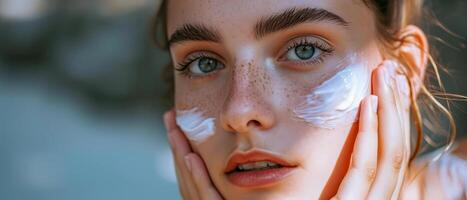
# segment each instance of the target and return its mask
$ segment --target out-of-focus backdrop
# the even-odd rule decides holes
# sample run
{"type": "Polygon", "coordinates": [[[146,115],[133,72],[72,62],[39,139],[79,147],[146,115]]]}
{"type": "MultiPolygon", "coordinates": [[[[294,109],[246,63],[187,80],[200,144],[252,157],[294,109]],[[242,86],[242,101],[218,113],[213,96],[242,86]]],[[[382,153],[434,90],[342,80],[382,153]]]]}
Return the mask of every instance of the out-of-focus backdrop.
{"type": "MultiPolygon", "coordinates": [[[[154,0],[0,0],[0,199],[73,200],[110,199],[115,200],[138,199],[179,199],[170,151],[166,141],[161,115],[171,105],[163,100],[168,87],[161,78],[162,67],[169,61],[167,52],[157,49],[151,41],[150,34],[151,20],[160,1],[154,0]]],[[[448,34],[436,27],[428,27],[431,35],[444,38],[452,47],[436,42],[442,63],[448,66],[451,74],[443,74],[447,90],[459,94],[467,94],[466,80],[467,74],[467,50],[460,45],[461,40],[448,34]]],[[[467,36],[467,0],[446,1],[437,0],[429,2],[434,12],[445,26],[461,37],[467,36]]],[[[453,106],[461,136],[467,132],[465,103],[453,106]]]]}

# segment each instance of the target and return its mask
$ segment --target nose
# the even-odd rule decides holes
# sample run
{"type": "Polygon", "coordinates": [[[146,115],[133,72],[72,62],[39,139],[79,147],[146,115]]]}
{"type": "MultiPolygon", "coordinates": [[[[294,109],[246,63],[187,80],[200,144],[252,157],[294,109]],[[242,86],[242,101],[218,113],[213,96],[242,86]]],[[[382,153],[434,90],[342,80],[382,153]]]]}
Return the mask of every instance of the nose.
{"type": "Polygon", "coordinates": [[[224,129],[229,132],[244,133],[248,133],[255,129],[265,130],[271,128],[275,122],[275,116],[271,104],[267,98],[270,85],[264,78],[267,75],[265,70],[260,68],[261,66],[255,65],[253,61],[250,61],[235,65],[232,71],[231,80],[229,83],[229,92],[224,104],[220,119],[224,129]]]}

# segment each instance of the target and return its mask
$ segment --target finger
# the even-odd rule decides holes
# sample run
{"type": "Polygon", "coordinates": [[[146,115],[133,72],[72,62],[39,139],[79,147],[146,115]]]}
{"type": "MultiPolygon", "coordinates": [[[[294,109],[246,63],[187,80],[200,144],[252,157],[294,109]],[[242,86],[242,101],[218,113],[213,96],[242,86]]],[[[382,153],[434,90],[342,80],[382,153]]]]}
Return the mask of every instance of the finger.
{"type": "MultiPolygon", "coordinates": [[[[189,199],[190,194],[188,190],[187,183],[189,181],[183,181],[186,179],[182,174],[182,173],[177,164],[175,164],[175,168],[177,180],[178,186],[179,187],[179,191],[182,197],[182,199],[189,199]]],[[[175,160],[174,161],[175,163],[175,160]]]]}
{"type": "Polygon", "coordinates": [[[176,140],[172,138],[173,136],[169,133],[174,130],[173,129],[177,128],[173,125],[175,120],[174,121],[175,116],[173,111],[172,109],[164,113],[163,118],[165,127],[167,131],[167,135],[168,139],[172,152],[173,156],[172,156],[178,184],[179,188],[179,191],[183,199],[187,199],[189,196],[188,189],[187,191],[186,182],[188,181],[184,181],[184,176],[179,166],[179,162],[177,162],[176,155],[175,151],[177,151],[177,147],[175,141],[176,140]]]}
{"type": "Polygon", "coordinates": [[[181,188],[180,189],[184,199],[194,200],[199,199],[197,190],[194,183],[192,179],[191,170],[191,166],[186,162],[185,157],[192,152],[191,148],[187,140],[179,128],[175,128],[169,132],[169,140],[172,145],[172,151],[176,168],[178,172],[178,182],[181,188]]]}
{"type": "Polygon", "coordinates": [[[401,168],[399,172],[397,181],[392,197],[394,199],[398,199],[400,192],[402,188],[405,176],[405,172],[407,171],[410,154],[410,126],[409,122],[410,118],[409,114],[410,106],[410,95],[407,79],[404,75],[396,75],[394,79],[393,90],[394,94],[396,98],[396,107],[398,114],[402,132],[403,141],[404,149],[405,149],[404,154],[404,159],[401,168]]]}
{"type": "Polygon", "coordinates": [[[177,180],[179,184],[181,193],[184,199],[197,199],[198,197],[197,191],[195,187],[193,187],[194,184],[191,175],[190,169],[188,169],[185,160],[185,156],[192,152],[191,146],[186,137],[176,124],[175,113],[172,109],[164,115],[164,122],[168,130],[168,137],[170,145],[172,150],[174,162],[176,167],[177,175],[177,180]]]}
{"type": "Polygon", "coordinates": [[[166,128],[167,131],[171,131],[171,130],[176,128],[177,125],[176,124],[175,111],[172,109],[163,114],[165,115],[163,117],[164,120],[164,124],[166,128]]]}
{"type": "Polygon", "coordinates": [[[363,100],[362,105],[360,108],[359,129],[353,151],[350,165],[347,174],[344,178],[334,199],[365,199],[376,174],[378,141],[378,135],[377,130],[378,124],[376,110],[378,101],[376,96],[371,95],[363,100]]]}
{"type": "Polygon", "coordinates": [[[197,192],[200,199],[205,200],[218,200],[222,199],[221,196],[213,184],[211,180],[208,172],[205,166],[204,162],[197,154],[191,153],[186,156],[186,159],[187,165],[190,165],[192,178],[197,189],[197,192]]]}
{"type": "Polygon", "coordinates": [[[395,83],[396,88],[395,92],[397,97],[397,103],[399,114],[401,118],[401,123],[405,138],[405,148],[409,150],[411,149],[410,146],[410,110],[411,102],[410,91],[407,77],[404,75],[396,75],[396,85],[395,83]]]}
{"type": "Polygon", "coordinates": [[[390,199],[397,185],[402,166],[406,165],[407,155],[405,147],[405,141],[404,130],[401,124],[401,119],[397,110],[396,104],[397,99],[393,90],[394,86],[393,81],[395,74],[396,63],[392,61],[384,61],[382,65],[376,69],[373,75],[373,92],[377,95],[379,100],[378,105],[378,153],[378,166],[375,179],[370,191],[368,198],[371,199],[390,199]]]}
{"type": "Polygon", "coordinates": [[[174,156],[177,160],[178,161],[184,162],[184,158],[188,153],[192,152],[192,150],[190,144],[188,140],[181,129],[177,126],[176,121],[176,115],[174,110],[170,110],[164,114],[164,122],[168,130],[168,138],[171,145],[174,156]]]}

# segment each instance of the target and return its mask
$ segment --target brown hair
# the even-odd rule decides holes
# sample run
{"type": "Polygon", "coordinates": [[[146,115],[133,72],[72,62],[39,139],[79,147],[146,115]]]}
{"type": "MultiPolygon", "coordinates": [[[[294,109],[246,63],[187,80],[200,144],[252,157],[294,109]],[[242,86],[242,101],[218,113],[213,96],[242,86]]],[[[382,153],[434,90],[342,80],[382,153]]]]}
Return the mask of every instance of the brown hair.
{"type": "MultiPolygon", "coordinates": [[[[465,100],[465,96],[446,93],[440,78],[439,66],[432,56],[431,52],[427,52],[430,68],[427,69],[426,76],[424,83],[421,87],[420,93],[416,95],[410,80],[411,115],[414,123],[411,124],[414,134],[411,134],[411,141],[412,145],[410,162],[420,154],[436,148],[443,148],[443,152],[434,158],[437,159],[445,152],[449,151],[455,141],[456,133],[456,125],[449,108],[449,99],[455,98],[465,100]],[[450,127],[443,127],[446,119],[450,127]],[[440,138],[444,138],[442,143],[435,142],[440,138]],[[440,101],[441,99],[446,100],[445,107],[440,101]],[[434,77],[436,83],[430,83],[434,77]]],[[[362,0],[374,12],[376,19],[376,28],[378,32],[380,42],[384,48],[382,48],[390,51],[384,51],[401,63],[403,70],[407,77],[414,72],[414,68],[407,64],[404,58],[394,54],[391,50],[396,49],[406,41],[405,38],[398,38],[398,32],[405,27],[409,25],[414,25],[421,26],[420,21],[421,17],[428,14],[425,11],[423,0],[362,0]]],[[[159,7],[159,11],[156,16],[156,22],[154,27],[155,43],[162,48],[168,48],[167,44],[166,25],[167,0],[163,0],[159,7]]],[[[170,70],[166,70],[168,79],[171,85],[171,92],[173,92],[173,75],[170,70]]],[[[433,16],[429,16],[437,25],[441,25],[433,16]]]]}
{"type": "MultiPolygon", "coordinates": [[[[437,148],[443,148],[443,151],[434,158],[434,160],[439,159],[443,153],[447,152],[451,149],[456,137],[456,125],[449,106],[450,104],[449,99],[454,96],[465,100],[465,97],[460,95],[453,95],[446,93],[440,77],[439,66],[430,52],[426,52],[429,62],[424,83],[421,87],[420,93],[416,94],[410,80],[411,115],[413,119],[412,127],[415,128],[414,134],[411,134],[411,142],[415,148],[412,149],[411,162],[418,154],[437,148]],[[441,103],[438,99],[444,99],[446,106],[441,103]],[[443,138],[444,142],[438,143],[439,138],[443,138]],[[450,127],[445,127],[446,119],[450,127]],[[435,82],[432,81],[434,77],[435,82]]],[[[398,38],[398,32],[406,26],[411,25],[424,26],[421,23],[421,17],[431,18],[431,22],[441,25],[434,16],[430,15],[424,7],[423,0],[364,0],[365,4],[374,11],[377,21],[375,25],[379,34],[381,42],[388,50],[396,49],[401,45],[407,42],[406,38],[398,38]]],[[[406,62],[405,58],[390,53],[396,51],[386,51],[393,57],[397,59],[402,65],[403,70],[408,79],[410,74],[414,74],[415,69],[406,62]]]]}

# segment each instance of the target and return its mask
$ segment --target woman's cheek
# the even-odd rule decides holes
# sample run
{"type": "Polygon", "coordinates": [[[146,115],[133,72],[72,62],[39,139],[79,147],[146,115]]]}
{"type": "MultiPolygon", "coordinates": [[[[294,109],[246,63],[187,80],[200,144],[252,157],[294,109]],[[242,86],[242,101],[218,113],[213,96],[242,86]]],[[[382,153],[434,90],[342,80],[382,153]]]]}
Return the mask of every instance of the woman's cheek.
{"type": "Polygon", "coordinates": [[[209,138],[214,135],[215,131],[215,118],[205,116],[205,112],[195,107],[188,110],[176,110],[176,123],[181,129],[189,140],[196,144],[199,144],[205,141],[209,138]]]}
{"type": "Polygon", "coordinates": [[[333,129],[337,127],[351,124],[357,120],[358,108],[362,99],[366,96],[370,94],[370,69],[366,63],[359,60],[358,55],[352,55],[345,58],[337,68],[339,71],[333,76],[311,90],[295,108],[293,111],[296,116],[297,117],[313,126],[328,129],[333,129]]]}
{"type": "Polygon", "coordinates": [[[208,84],[204,82],[194,84],[186,80],[179,78],[175,93],[176,124],[177,124],[192,144],[197,145],[203,143],[215,135],[216,132],[221,131],[216,129],[216,125],[219,123],[217,118],[225,95],[222,87],[224,83],[218,81],[208,84]]]}

